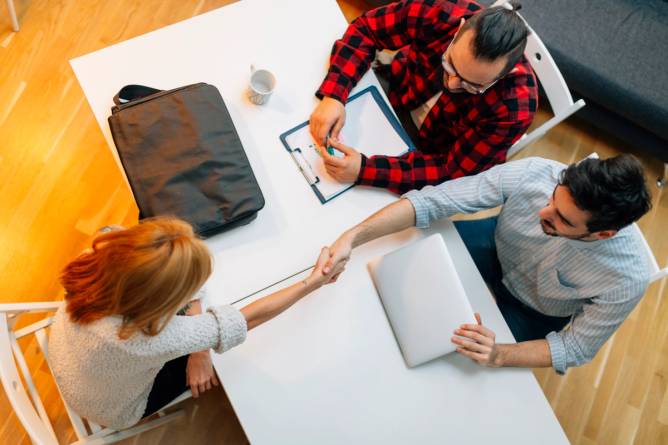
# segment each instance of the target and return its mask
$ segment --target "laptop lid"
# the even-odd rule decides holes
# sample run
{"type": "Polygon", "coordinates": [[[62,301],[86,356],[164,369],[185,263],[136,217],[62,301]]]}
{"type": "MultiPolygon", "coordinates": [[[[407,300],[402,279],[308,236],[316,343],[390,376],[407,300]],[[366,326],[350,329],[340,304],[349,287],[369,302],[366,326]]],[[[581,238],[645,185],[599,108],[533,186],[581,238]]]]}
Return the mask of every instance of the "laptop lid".
{"type": "Polygon", "coordinates": [[[388,254],[369,263],[369,270],[395,336],[408,367],[416,366],[454,351],[457,347],[450,341],[454,330],[464,323],[476,323],[473,310],[466,295],[445,242],[440,234],[434,234],[388,254]]]}

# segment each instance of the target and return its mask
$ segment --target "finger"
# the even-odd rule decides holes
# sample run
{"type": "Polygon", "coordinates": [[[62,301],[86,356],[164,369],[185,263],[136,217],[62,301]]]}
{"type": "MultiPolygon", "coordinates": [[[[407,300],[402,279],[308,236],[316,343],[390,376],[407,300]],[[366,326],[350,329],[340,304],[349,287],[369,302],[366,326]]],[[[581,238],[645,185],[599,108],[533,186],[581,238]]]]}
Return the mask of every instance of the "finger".
{"type": "Polygon", "coordinates": [[[452,343],[458,346],[463,349],[475,352],[484,353],[489,353],[490,349],[489,347],[482,344],[466,340],[453,336],[451,339],[452,343]]]}
{"type": "Polygon", "coordinates": [[[326,147],[328,143],[328,136],[331,135],[331,132],[334,125],[334,122],[329,122],[325,124],[324,123],[319,134],[318,144],[322,145],[320,146],[326,147]]]}
{"type": "Polygon", "coordinates": [[[198,391],[200,394],[205,392],[206,390],[206,385],[202,383],[198,385],[198,391]]]}
{"type": "Polygon", "coordinates": [[[330,138],[330,145],[336,149],[340,151],[346,155],[351,155],[356,153],[356,150],[343,144],[337,140],[330,138]]]}
{"type": "Polygon", "coordinates": [[[343,271],[344,270],[342,270],[335,274],[334,274],[330,282],[336,282],[343,271]]]}
{"type": "Polygon", "coordinates": [[[346,169],[344,168],[325,163],[325,169],[328,174],[332,176],[338,175],[346,169]]]}
{"type": "Polygon", "coordinates": [[[193,398],[197,398],[199,395],[199,393],[198,388],[196,384],[191,384],[190,386],[193,398]]]}
{"type": "Polygon", "coordinates": [[[320,252],[319,256],[314,267],[316,270],[320,270],[324,268],[325,265],[330,258],[330,254],[329,249],[328,247],[323,247],[320,252]]]}
{"type": "Polygon", "coordinates": [[[313,115],[310,120],[310,125],[311,135],[316,143],[319,144],[322,139],[323,134],[322,125],[321,119],[313,115]]]}
{"type": "Polygon", "coordinates": [[[340,168],[344,168],[347,165],[348,161],[347,161],[343,158],[338,158],[327,153],[327,155],[323,156],[323,160],[326,166],[336,167],[340,168]]]}
{"type": "Polygon", "coordinates": [[[478,332],[488,337],[495,338],[495,333],[490,329],[485,326],[481,325],[477,325],[465,324],[466,325],[462,325],[460,329],[473,331],[478,332]]]}
{"type": "Polygon", "coordinates": [[[485,362],[487,358],[484,354],[473,352],[460,348],[456,348],[456,352],[469,358],[475,361],[480,364],[485,362]]]}
{"type": "Polygon", "coordinates": [[[341,260],[340,256],[334,246],[337,244],[335,243],[329,250],[330,255],[323,269],[323,273],[329,274],[332,269],[336,268],[341,260]]]}
{"type": "Polygon", "coordinates": [[[218,380],[216,375],[214,374],[211,379],[212,383],[214,386],[218,386],[219,384],[218,380]]]}
{"type": "Polygon", "coordinates": [[[483,325],[482,324],[480,313],[475,312],[477,313],[473,314],[475,315],[476,321],[477,321],[479,325],[483,325]]]}
{"type": "Polygon", "coordinates": [[[315,131],[311,134],[317,146],[321,147],[327,145],[327,136],[329,135],[334,124],[334,122],[326,122],[318,120],[315,125],[315,131]]]}
{"type": "Polygon", "coordinates": [[[309,120],[309,128],[311,136],[316,142],[317,140],[317,133],[318,135],[317,129],[318,125],[313,115],[312,114],[309,120]]]}
{"type": "Polygon", "coordinates": [[[207,391],[211,389],[212,388],[211,381],[209,380],[207,380],[205,386],[205,390],[207,391]]]}
{"type": "Polygon", "coordinates": [[[343,127],[345,122],[345,117],[344,119],[343,117],[338,119],[333,127],[331,132],[331,136],[338,139],[340,132],[343,127]]]}
{"type": "Polygon", "coordinates": [[[488,336],[484,335],[479,332],[471,330],[455,330],[455,334],[463,337],[468,338],[479,343],[491,346],[494,344],[494,340],[488,336]]]}

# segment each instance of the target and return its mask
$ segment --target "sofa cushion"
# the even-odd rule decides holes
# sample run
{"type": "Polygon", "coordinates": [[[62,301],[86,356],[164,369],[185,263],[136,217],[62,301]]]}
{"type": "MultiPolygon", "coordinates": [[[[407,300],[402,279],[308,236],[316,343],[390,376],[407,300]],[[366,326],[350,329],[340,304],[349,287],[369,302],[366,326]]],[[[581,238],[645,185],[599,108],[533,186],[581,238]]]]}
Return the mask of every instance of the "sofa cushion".
{"type": "Polygon", "coordinates": [[[521,13],[547,46],[571,89],[668,141],[668,2],[661,0],[602,0],[592,1],[570,0],[523,0],[521,13]]]}

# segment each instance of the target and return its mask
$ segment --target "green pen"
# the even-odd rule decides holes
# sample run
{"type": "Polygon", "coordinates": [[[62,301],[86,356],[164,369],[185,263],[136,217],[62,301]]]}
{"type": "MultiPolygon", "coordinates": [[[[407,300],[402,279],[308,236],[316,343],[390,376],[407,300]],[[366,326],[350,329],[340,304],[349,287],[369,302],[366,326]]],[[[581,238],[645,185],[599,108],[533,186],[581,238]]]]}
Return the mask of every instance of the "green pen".
{"type": "Polygon", "coordinates": [[[327,153],[331,156],[335,156],[335,153],[333,147],[332,147],[327,143],[330,137],[330,134],[328,133],[325,138],[325,145],[324,143],[327,153]]]}
{"type": "Polygon", "coordinates": [[[342,153],[334,148],[328,144],[327,143],[330,138],[330,135],[328,134],[325,139],[325,148],[328,154],[331,156],[339,158],[344,158],[343,153],[342,153]]]}

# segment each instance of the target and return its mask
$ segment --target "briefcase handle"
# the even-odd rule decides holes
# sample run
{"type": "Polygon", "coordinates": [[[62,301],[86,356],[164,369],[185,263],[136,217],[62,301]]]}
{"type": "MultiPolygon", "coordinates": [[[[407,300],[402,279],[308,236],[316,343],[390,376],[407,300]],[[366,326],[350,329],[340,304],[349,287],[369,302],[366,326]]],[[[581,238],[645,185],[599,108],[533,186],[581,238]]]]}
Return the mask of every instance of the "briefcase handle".
{"type": "Polygon", "coordinates": [[[114,103],[118,106],[156,93],[162,92],[164,90],[161,90],[141,85],[126,85],[115,95],[113,99],[114,103]]]}

